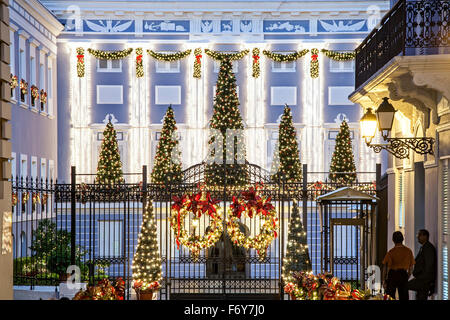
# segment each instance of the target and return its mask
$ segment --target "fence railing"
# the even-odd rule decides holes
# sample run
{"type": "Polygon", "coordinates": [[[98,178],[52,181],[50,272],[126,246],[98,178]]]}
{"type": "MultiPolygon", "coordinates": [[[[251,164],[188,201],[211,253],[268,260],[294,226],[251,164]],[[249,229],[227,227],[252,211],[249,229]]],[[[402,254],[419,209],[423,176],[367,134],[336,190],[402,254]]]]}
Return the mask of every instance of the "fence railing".
{"type": "Polygon", "coordinates": [[[376,27],[356,49],[356,61],[355,84],[356,88],[359,87],[393,58],[398,55],[422,55],[444,53],[450,53],[449,23],[450,19],[450,1],[446,0],[399,0],[396,4],[382,19],[378,27],[376,27]]]}
{"type": "MultiPolygon", "coordinates": [[[[160,298],[167,299],[177,290],[189,292],[200,288],[191,288],[194,282],[185,282],[189,280],[202,279],[205,285],[211,286],[214,281],[206,281],[213,265],[226,260],[216,261],[211,256],[201,255],[198,261],[192,261],[186,249],[178,250],[172,235],[169,219],[172,196],[196,191],[199,185],[191,182],[172,185],[160,185],[147,183],[147,170],[144,166],[140,183],[128,183],[116,184],[113,188],[93,183],[77,183],[78,176],[73,168],[72,183],[66,184],[50,181],[16,178],[12,180],[13,199],[13,238],[14,284],[27,286],[46,285],[57,286],[63,279],[67,266],[75,264],[80,267],[82,281],[93,283],[100,279],[122,277],[126,283],[126,288],[130,289],[132,280],[131,265],[139,234],[144,206],[150,198],[153,203],[158,232],[158,240],[162,261],[164,278],[160,298]]],[[[238,284],[245,287],[254,280],[266,281],[266,292],[278,293],[282,260],[286,249],[288,224],[294,201],[301,211],[308,237],[308,243],[314,273],[321,273],[321,228],[319,210],[315,199],[344,185],[327,181],[327,173],[308,173],[305,164],[303,170],[304,181],[297,183],[264,183],[261,193],[272,197],[280,222],[279,238],[270,247],[267,261],[257,261],[255,252],[245,256],[245,274],[238,284]],[[308,176],[323,177],[323,181],[308,181],[308,176]]],[[[238,194],[240,189],[210,189],[212,195],[221,199],[220,206],[227,207],[232,196],[238,194]]],[[[371,180],[366,182],[353,182],[349,186],[376,195],[376,183],[371,180]]],[[[350,279],[354,271],[352,265],[354,258],[349,258],[346,274],[350,279]]],[[[355,214],[352,208],[346,209],[341,208],[342,217],[348,218],[355,214]]],[[[246,221],[251,231],[258,229],[254,221],[246,221]]],[[[263,284],[259,283],[250,288],[240,288],[256,290],[263,284]]],[[[351,254],[351,250],[342,250],[351,254]]],[[[131,292],[127,289],[127,298],[131,292]]]]}

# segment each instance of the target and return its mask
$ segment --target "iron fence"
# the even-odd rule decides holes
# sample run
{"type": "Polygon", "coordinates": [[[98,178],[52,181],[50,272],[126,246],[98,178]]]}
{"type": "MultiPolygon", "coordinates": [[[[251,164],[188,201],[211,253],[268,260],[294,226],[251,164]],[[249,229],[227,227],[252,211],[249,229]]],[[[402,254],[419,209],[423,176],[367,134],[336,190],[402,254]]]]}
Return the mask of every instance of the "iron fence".
{"type": "MultiPolygon", "coordinates": [[[[100,279],[123,277],[126,285],[126,298],[130,298],[132,281],[131,265],[142,221],[142,213],[147,201],[153,202],[163,273],[162,287],[159,293],[159,299],[181,299],[185,297],[218,298],[252,296],[256,298],[284,298],[281,271],[287,243],[288,223],[294,202],[301,211],[307,235],[307,240],[313,270],[316,274],[323,271],[322,262],[324,245],[321,239],[323,229],[316,197],[343,186],[329,181],[308,181],[307,166],[303,166],[303,181],[299,183],[288,183],[268,180],[268,173],[257,166],[246,164],[251,183],[261,182],[260,193],[271,198],[279,220],[280,232],[269,248],[265,259],[260,260],[256,252],[233,246],[226,235],[213,247],[202,251],[199,257],[194,259],[185,247],[177,248],[170,224],[172,197],[197,192],[204,179],[204,165],[200,164],[184,171],[184,183],[158,185],[147,183],[147,170],[144,166],[140,183],[120,183],[111,188],[93,183],[77,183],[82,177],[73,170],[71,184],[27,179],[13,179],[13,195],[18,201],[13,204],[14,284],[31,286],[42,285],[57,286],[63,279],[60,275],[68,265],[79,265],[81,272],[81,281],[93,283],[100,279]]],[[[339,235],[343,247],[339,255],[335,255],[335,262],[343,266],[340,274],[345,280],[357,283],[360,279],[356,275],[360,261],[359,253],[353,250],[359,239],[342,229],[339,235]]],[[[211,193],[212,197],[219,199],[225,217],[232,198],[250,186],[224,186],[217,187],[203,186],[203,190],[211,193]]],[[[260,231],[258,219],[241,218],[243,232],[251,236],[260,231]]],[[[353,187],[375,195],[377,189],[374,181],[351,183],[353,187]]],[[[351,206],[335,206],[339,216],[353,218],[359,211],[351,206]]],[[[203,214],[199,224],[199,232],[205,232],[210,220],[203,214]]],[[[191,217],[187,217],[185,223],[188,229],[191,225],[191,217]]],[[[314,177],[321,176],[317,172],[314,177]]]]}

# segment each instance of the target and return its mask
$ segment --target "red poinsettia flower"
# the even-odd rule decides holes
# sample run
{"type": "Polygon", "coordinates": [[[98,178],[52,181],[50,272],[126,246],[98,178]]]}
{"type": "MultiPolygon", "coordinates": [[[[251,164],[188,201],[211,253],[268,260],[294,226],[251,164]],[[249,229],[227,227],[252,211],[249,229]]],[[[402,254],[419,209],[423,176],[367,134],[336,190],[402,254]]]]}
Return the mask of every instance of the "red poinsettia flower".
{"type": "Polygon", "coordinates": [[[184,195],[181,197],[174,196],[173,195],[172,200],[174,203],[172,206],[172,209],[179,211],[184,205],[184,204],[186,201],[187,200],[185,195],[184,195]]]}
{"type": "Polygon", "coordinates": [[[240,218],[242,213],[245,209],[245,208],[239,201],[237,197],[233,196],[232,199],[232,203],[230,206],[232,210],[233,215],[237,217],[238,218],[240,218]]]}

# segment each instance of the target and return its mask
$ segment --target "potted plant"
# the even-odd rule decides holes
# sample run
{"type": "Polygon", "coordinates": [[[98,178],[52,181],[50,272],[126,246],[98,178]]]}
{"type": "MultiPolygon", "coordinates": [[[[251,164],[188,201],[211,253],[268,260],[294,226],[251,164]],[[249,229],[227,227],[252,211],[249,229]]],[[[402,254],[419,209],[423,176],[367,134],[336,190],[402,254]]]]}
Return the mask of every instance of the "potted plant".
{"type": "Polygon", "coordinates": [[[138,301],[139,300],[156,300],[158,291],[161,287],[159,281],[155,281],[150,283],[145,283],[142,281],[134,281],[133,286],[133,288],[136,292],[138,301]]]}

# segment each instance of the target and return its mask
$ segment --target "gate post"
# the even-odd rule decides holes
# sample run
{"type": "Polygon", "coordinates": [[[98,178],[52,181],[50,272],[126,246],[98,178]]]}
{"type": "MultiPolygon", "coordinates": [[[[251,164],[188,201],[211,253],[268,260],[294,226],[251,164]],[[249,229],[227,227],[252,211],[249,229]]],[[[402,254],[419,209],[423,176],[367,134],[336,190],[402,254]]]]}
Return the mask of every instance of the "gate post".
{"type": "Polygon", "coordinates": [[[76,240],[76,187],[76,167],[72,165],[71,170],[71,264],[75,266],[76,254],[75,256],[76,250],[75,246],[76,240]]]}

